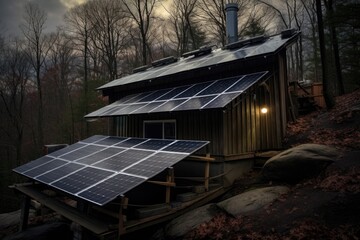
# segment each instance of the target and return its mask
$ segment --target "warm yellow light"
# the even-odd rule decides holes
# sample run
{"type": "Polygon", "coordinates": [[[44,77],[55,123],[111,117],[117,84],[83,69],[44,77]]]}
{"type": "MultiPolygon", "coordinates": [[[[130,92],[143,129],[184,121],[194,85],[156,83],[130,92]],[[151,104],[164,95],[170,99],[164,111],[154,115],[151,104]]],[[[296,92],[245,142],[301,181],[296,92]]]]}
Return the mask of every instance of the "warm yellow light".
{"type": "Polygon", "coordinates": [[[268,111],[269,110],[265,107],[264,107],[262,108],[261,109],[261,113],[266,114],[268,111]]]}

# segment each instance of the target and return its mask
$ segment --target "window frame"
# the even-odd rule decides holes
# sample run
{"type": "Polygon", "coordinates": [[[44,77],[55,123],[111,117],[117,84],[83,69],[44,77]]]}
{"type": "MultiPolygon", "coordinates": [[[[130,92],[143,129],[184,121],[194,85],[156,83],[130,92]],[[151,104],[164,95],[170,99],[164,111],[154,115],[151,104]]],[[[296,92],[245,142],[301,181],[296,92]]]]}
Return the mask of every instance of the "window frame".
{"type": "Polygon", "coordinates": [[[143,136],[145,139],[145,125],[149,123],[151,124],[152,123],[162,123],[162,139],[165,139],[167,139],[163,137],[165,137],[165,123],[174,123],[175,130],[175,134],[174,139],[177,139],[177,127],[176,120],[174,119],[167,119],[165,120],[144,120],[143,123],[143,136]]]}

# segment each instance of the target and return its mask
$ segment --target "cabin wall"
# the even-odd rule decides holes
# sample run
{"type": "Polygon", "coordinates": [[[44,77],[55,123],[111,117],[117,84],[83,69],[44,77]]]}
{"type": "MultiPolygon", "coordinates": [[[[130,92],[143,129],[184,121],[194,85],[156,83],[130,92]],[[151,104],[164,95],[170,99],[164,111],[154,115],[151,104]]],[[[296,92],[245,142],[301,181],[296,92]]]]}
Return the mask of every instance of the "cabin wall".
{"type": "Polygon", "coordinates": [[[222,128],[223,123],[222,112],[221,110],[208,110],[206,111],[191,111],[183,112],[161,113],[134,115],[117,117],[114,119],[116,128],[114,134],[119,136],[132,137],[143,137],[143,122],[150,120],[176,120],[176,135],[177,139],[188,140],[196,140],[211,141],[207,148],[201,153],[211,153],[212,156],[221,156],[224,154],[223,150],[224,146],[221,140],[223,135],[222,128]]]}
{"type": "Polygon", "coordinates": [[[229,105],[223,116],[224,120],[224,134],[223,138],[224,146],[224,154],[228,160],[242,158],[241,155],[258,151],[264,151],[272,149],[277,149],[282,147],[282,139],[285,133],[287,121],[287,117],[286,113],[287,109],[285,87],[285,78],[281,77],[277,74],[273,74],[269,79],[259,86],[253,87],[245,94],[243,94],[229,105]],[[262,107],[267,107],[268,112],[265,114],[260,111],[262,107]]]}

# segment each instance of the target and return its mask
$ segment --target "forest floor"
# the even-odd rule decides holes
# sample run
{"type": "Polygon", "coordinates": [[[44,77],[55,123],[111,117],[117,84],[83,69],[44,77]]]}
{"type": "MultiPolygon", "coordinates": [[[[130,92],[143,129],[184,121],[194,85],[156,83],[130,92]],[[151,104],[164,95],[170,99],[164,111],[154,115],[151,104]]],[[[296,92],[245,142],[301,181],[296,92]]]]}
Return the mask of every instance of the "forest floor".
{"type": "MultiPolygon", "coordinates": [[[[239,240],[248,239],[257,240],[292,239],[360,239],[360,99],[360,89],[351,93],[336,98],[336,106],[330,110],[316,111],[301,117],[288,125],[288,134],[284,141],[285,147],[290,147],[305,143],[314,143],[332,146],[338,149],[342,155],[321,174],[315,178],[306,180],[290,186],[290,192],[284,195],[268,206],[240,216],[231,216],[224,214],[219,214],[209,222],[202,224],[188,234],[184,239],[235,239],[239,240]]],[[[258,184],[255,179],[259,179],[260,171],[255,171],[236,181],[232,190],[233,194],[237,194],[258,184]]],[[[267,185],[274,185],[279,183],[268,182],[267,185]]]]}

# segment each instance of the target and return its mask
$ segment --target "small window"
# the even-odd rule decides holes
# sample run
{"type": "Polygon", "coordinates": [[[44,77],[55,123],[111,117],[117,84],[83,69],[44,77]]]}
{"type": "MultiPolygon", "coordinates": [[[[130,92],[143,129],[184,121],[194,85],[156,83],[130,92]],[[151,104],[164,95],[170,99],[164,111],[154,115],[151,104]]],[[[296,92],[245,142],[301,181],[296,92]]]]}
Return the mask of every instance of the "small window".
{"type": "Polygon", "coordinates": [[[159,120],[155,121],[144,121],[144,138],[149,138],[168,139],[176,139],[176,121],[174,120],[159,120]]]}

